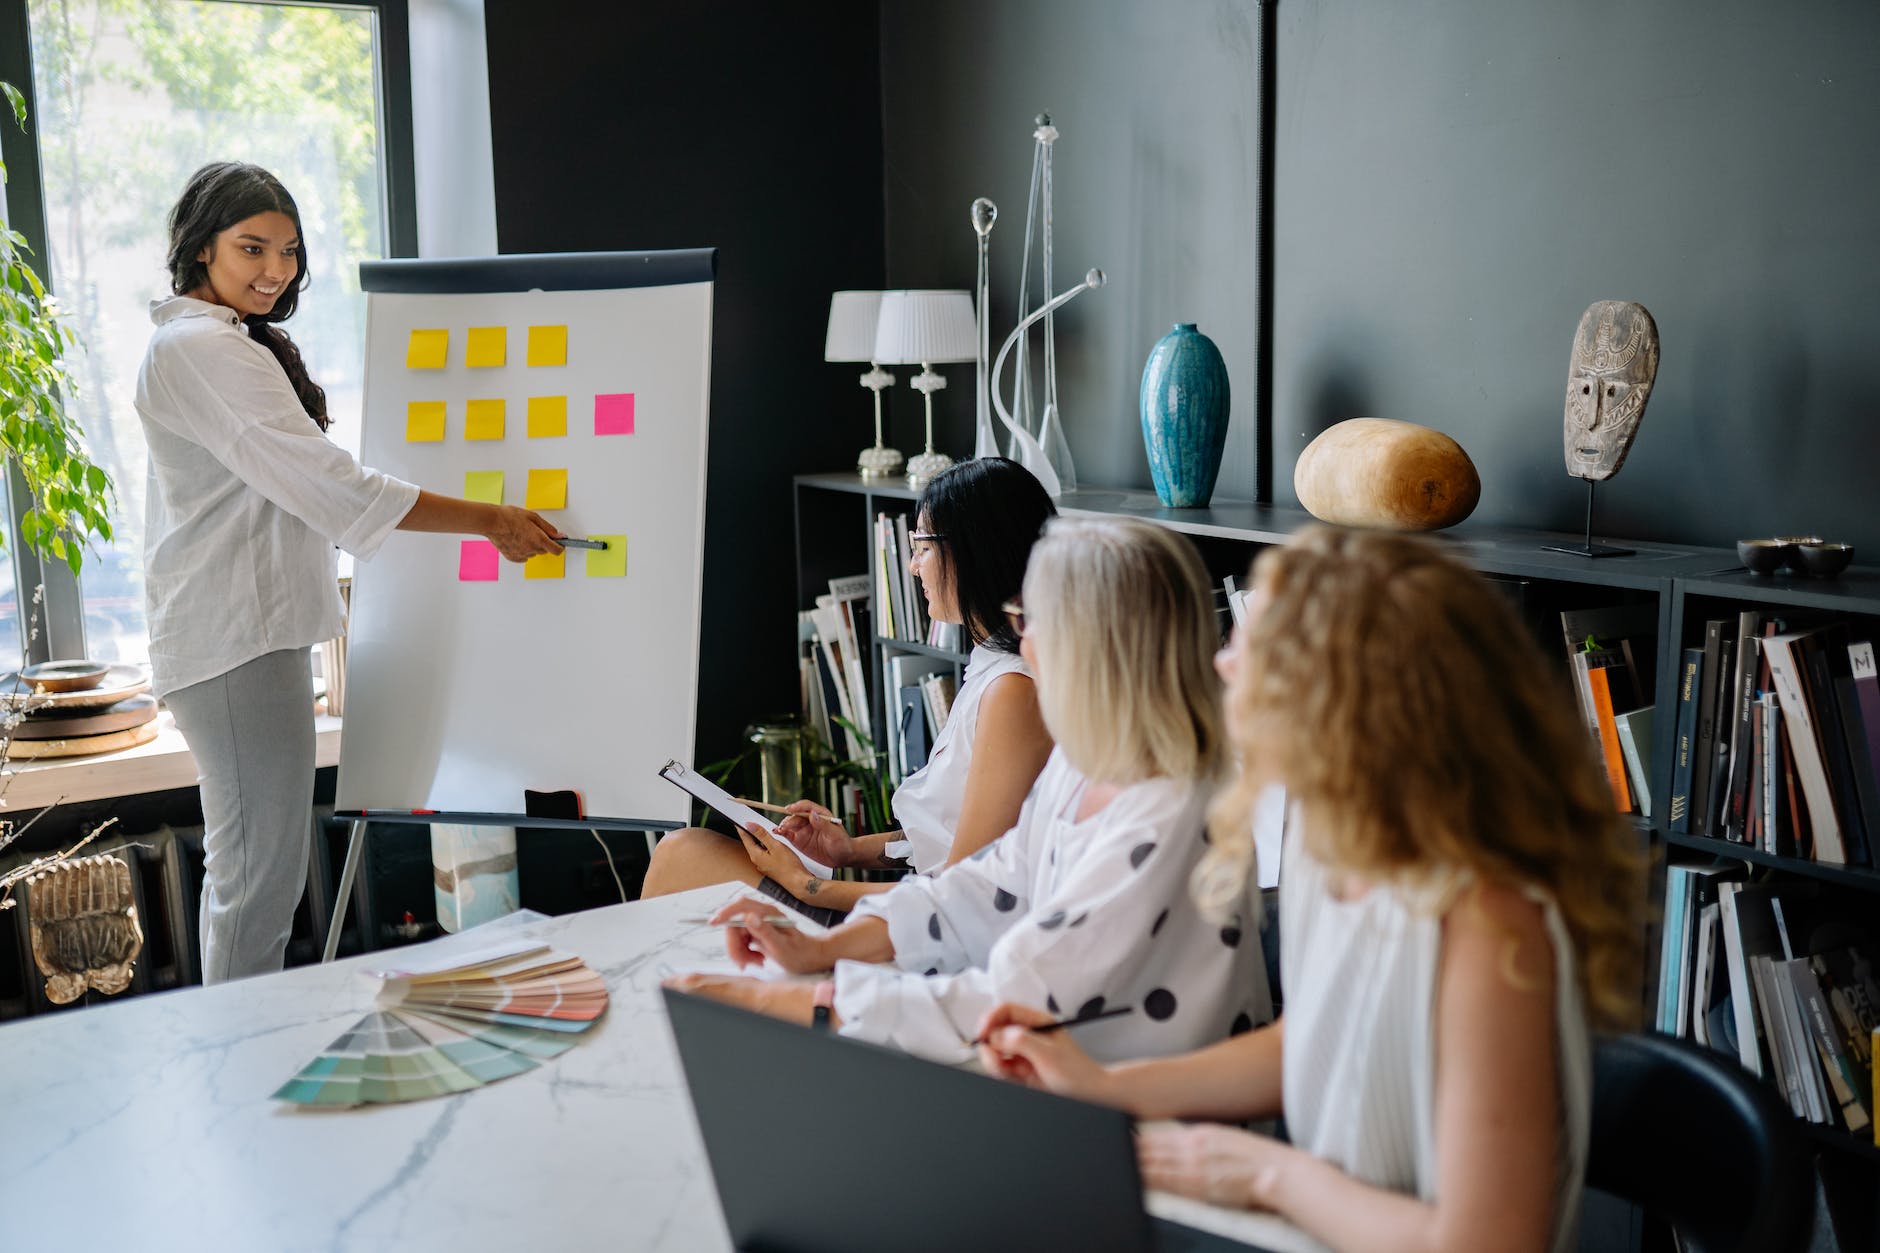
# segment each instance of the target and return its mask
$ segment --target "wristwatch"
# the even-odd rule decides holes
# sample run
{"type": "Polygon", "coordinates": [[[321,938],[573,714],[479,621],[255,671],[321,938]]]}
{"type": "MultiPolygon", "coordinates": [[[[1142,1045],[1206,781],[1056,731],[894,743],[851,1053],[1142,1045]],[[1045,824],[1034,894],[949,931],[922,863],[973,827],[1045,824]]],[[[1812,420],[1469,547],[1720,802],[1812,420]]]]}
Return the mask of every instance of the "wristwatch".
{"type": "Polygon", "coordinates": [[[815,986],[813,998],[812,1029],[821,1032],[828,1032],[831,1026],[833,1003],[835,992],[834,980],[823,980],[815,986]]]}

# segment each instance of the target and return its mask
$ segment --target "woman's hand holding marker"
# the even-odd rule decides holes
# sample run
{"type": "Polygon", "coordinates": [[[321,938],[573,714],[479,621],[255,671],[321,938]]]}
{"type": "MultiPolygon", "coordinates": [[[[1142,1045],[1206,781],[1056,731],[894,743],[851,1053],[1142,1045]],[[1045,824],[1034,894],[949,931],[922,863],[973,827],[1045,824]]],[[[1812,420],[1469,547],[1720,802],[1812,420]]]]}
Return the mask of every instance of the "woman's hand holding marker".
{"type": "Polygon", "coordinates": [[[517,506],[491,505],[494,514],[484,533],[505,559],[519,563],[533,556],[562,552],[557,528],[537,513],[517,506]]]}

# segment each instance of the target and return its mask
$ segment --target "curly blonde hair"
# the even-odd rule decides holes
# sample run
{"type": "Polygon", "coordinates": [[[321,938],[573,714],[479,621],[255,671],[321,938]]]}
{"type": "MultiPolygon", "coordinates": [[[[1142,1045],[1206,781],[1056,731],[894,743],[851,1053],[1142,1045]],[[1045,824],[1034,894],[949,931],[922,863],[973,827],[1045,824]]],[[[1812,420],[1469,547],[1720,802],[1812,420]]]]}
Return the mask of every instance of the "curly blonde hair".
{"type": "Polygon", "coordinates": [[[1572,942],[1585,1006],[1596,1025],[1622,1027],[1637,1019],[1645,887],[1639,839],[1620,814],[1564,679],[1552,670],[1506,598],[1487,581],[1428,541],[1401,535],[1312,527],[1258,557],[1253,569],[1254,596],[1264,601],[1236,641],[1238,669],[1227,690],[1227,721],[1248,768],[1217,800],[1210,823],[1214,847],[1196,874],[1197,893],[1251,867],[1251,811],[1264,785],[1282,781],[1303,817],[1313,857],[1334,869],[1410,887],[1438,889],[1468,877],[1492,885],[1540,888],[1556,900],[1572,942]]]}
{"type": "Polygon", "coordinates": [[[1194,779],[1219,775],[1228,752],[1219,682],[1210,663],[1218,638],[1209,574],[1190,540],[1170,530],[1132,518],[1052,518],[1032,550],[1023,585],[1024,607],[1037,654],[1036,681],[1041,712],[1055,743],[1078,772],[1097,782],[1127,784],[1154,778],[1194,779]]]}

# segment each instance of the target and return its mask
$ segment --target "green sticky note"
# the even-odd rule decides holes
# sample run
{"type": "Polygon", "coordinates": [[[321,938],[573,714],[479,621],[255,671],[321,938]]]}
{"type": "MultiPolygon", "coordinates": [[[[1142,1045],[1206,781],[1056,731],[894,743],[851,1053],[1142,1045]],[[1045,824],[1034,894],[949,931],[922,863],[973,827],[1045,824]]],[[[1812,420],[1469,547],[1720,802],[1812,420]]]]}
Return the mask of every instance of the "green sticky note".
{"type": "Polygon", "coordinates": [[[627,537],[623,534],[596,534],[588,537],[608,543],[606,550],[587,550],[585,573],[587,578],[612,577],[624,577],[627,569],[627,537]]]}
{"type": "Polygon", "coordinates": [[[473,327],[468,330],[465,365],[472,368],[501,367],[506,363],[506,327],[473,327]]]}
{"type": "Polygon", "coordinates": [[[407,442],[439,442],[445,438],[446,406],[444,401],[415,401],[407,403],[407,442]]]}
{"type": "Polygon", "coordinates": [[[448,329],[413,329],[409,335],[406,367],[414,369],[442,369],[447,365],[448,342],[448,329]]]}
{"type": "Polygon", "coordinates": [[[504,471],[469,471],[465,476],[464,499],[499,505],[503,503],[504,471]]]}

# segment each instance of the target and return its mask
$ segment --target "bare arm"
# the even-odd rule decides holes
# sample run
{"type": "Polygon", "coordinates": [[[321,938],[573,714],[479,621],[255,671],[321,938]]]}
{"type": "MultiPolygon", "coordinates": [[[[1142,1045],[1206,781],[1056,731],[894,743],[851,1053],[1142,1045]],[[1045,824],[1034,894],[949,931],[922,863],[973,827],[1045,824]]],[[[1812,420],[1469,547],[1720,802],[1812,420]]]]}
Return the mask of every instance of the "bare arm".
{"type": "Polygon", "coordinates": [[[1180,1056],[1119,1064],[1110,1069],[1110,1080],[1121,1099],[1115,1103],[1140,1119],[1202,1119],[1236,1122],[1275,1117],[1281,1112],[1282,1018],[1267,1026],[1180,1056]]]}
{"type": "MultiPolygon", "coordinates": [[[[1167,1162],[1188,1151],[1191,1179],[1210,1176],[1217,1187],[1210,1198],[1273,1209],[1336,1249],[1384,1253],[1433,1253],[1436,1249],[1533,1250],[1549,1246],[1554,1217],[1560,1107],[1557,1074],[1554,964],[1541,908],[1514,890],[1495,888],[1475,891],[1446,916],[1436,1007],[1435,1143],[1437,1159],[1436,1203],[1370,1186],[1297,1149],[1224,1128],[1193,1128],[1169,1134],[1167,1162]]],[[[1154,1181],[1156,1173],[1145,1136],[1145,1172],[1154,1181]]]]}
{"type": "Polygon", "coordinates": [[[480,535],[489,539],[508,560],[521,561],[531,556],[563,551],[556,541],[560,533],[553,525],[536,513],[519,507],[470,501],[421,490],[417,500],[396,527],[405,531],[480,535]]]}
{"type": "Polygon", "coordinates": [[[1027,675],[1010,673],[994,678],[981,699],[960,817],[946,865],[956,864],[1003,835],[1017,823],[1021,807],[1054,747],[1038,706],[1035,684],[1027,675]]]}
{"type": "Polygon", "coordinates": [[[1281,1069],[1283,1020],[1186,1054],[1103,1067],[1089,1058],[1066,1032],[1036,1034],[1022,1028],[1043,1025],[1055,1016],[1024,1006],[1004,1004],[989,1012],[978,1033],[989,1042],[981,1050],[981,1061],[991,1073],[1053,1092],[1119,1108],[1143,1120],[1180,1118],[1239,1121],[1276,1116],[1281,1109],[1281,1069]]]}

